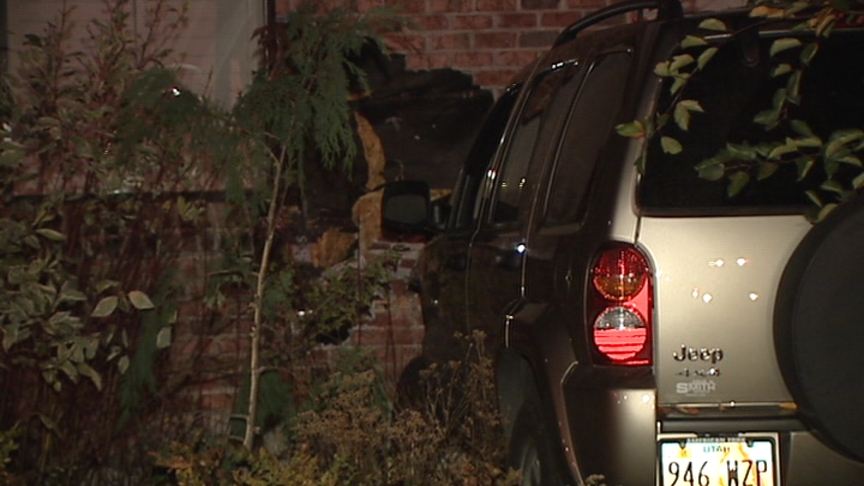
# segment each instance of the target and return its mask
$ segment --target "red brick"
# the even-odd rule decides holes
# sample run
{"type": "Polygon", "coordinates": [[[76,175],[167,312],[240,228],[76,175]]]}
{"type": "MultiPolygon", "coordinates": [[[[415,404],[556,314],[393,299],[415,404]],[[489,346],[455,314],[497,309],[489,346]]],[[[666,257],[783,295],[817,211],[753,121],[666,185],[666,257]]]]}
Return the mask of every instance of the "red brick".
{"type": "Polygon", "coordinates": [[[385,37],[386,44],[389,49],[396,52],[421,53],[426,51],[426,37],[419,35],[389,35],[385,37]]]}
{"type": "Polygon", "coordinates": [[[451,63],[449,55],[441,53],[433,54],[412,55],[407,58],[406,67],[410,70],[427,70],[448,67],[451,63]]]}
{"type": "Polygon", "coordinates": [[[544,27],[566,27],[583,18],[583,15],[579,12],[571,11],[573,12],[546,13],[542,15],[540,25],[544,27]]]}
{"type": "Polygon", "coordinates": [[[559,34],[559,30],[537,30],[539,31],[524,32],[519,35],[519,47],[543,48],[547,48],[551,46],[559,34]]]}
{"type": "Polygon", "coordinates": [[[351,338],[352,343],[366,347],[372,346],[407,345],[421,344],[426,330],[421,326],[404,327],[394,325],[389,327],[377,326],[363,326],[353,331],[351,338]]]}
{"type": "Polygon", "coordinates": [[[573,9],[583,9],[594,10],[606,6],[607,2],[604,0],[567,0],[567,7],[573,9]]]}
{"type": "Polygon", "coordinates": [[[475,0],[430,0],[430,12],[436,13],[469,12],[475,11],[475,0]]]}
{"type": "Polygon", "coordinates": [[[467,49],[470,48],[470,37],[468,34],[460,33],[448,34],[434,35],[430,36],[431,49],[442,51],[467,49]]]}
{"type": "Polygon", "coordinates": [[[202,410],[232,410],[234,403],[234,393],[205,393],[200,396],[199,403],[202,410]]]}
{"type": "Polygon", "coordinates": [[[398,12],[402,14],[426,13],[426,4],[425,0],[385,0],[385,5],[389,7],[396,7],[398,12]]]}
{"type": "Polygon", "coordinates": [[[537,26],[537,15],[532,13],[516,13],[512,14],[502,14],[497,16],[498,21],[497,26],[503,28],[533,28],[537,26]]]}
{"type": "Polygon", "coordinates": [[[481,71],[474,72],[474,77],[475,83],[483,87],[499,87],[508,85],[512,79],[519,71],[515,69],[495,69],[497,70],[481,71]]]}
{"type": "Polygon", "coordinates": [[[452,17],[452,28],[455,30],[475,30],[488,29],[493,26],[493,16],[482,14],[476,14],[474,15],[457,15],[452,17]]]}
{"type": "Polygon", "coordinates": [[[422,15],[410,18],[412,22],[421,28],[426,31],[445,31],[450,29],[450,25],[449,18],[444,15],[422,15]]]}
{"type": "Polygon", "coordinates": [[[560,0],[521,0],[521,7],[524,9],[555,9],[559,8],[560,0]]]}
{"type": "Polygon", "coordinates": [[[356,9],[360,12],[365,12],[373,8],[379,8],[385,6],[384,0],[356,0],[356,9]]]}
{"type": "Polygon", "coordinates": [[[499,32],[493,33],[479,33],[475,34],[474,43],[475,48],[490,48],[499,49],[516,47],[517,37],[516,33],[499,32]]]}
{"type": "Polygon", "coordinates": [[[494,57],[491,53],[485,52],[481,53],[475,52],[467,52],[465,53],[456,53],[453,57],[453,66],[457,68],[484,67],[489,67],[494,65],[494,57]]]}
{"type": "Polygon", "coordinates": [[[497,61],[495,65],[499,67],[515,67],[520,68],[529,64],[535,60],[538,56],[538,51],[534,50],[510,50],[497,53],[497,61]]]}
{"type": "Polygon", "coordinates": [[[396,295],[400,295],[408,293],[407,283],[405,281],[398,280],[390,282],[391,292],[396,295]]]}
{"type": "Polygon", "coordinates": [[[477,0],[477,11],[483,11],[502,12],[517,11],[517,0],[477,0]]]}

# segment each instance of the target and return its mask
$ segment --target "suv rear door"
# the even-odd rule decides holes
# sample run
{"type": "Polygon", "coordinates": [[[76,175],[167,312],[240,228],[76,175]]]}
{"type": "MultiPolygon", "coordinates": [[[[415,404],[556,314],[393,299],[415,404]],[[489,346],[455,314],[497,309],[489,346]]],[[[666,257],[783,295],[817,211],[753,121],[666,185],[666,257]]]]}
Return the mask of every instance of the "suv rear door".
{"type": "Polygon", "coordinates": [[[496,163],[487,174],[481,196],[486,200],[484,217],[471,245],[467,290],[469,327],[484,329],[491,343],[498,344],[500,340],[503,318],[509,306],[522,296],[522,273],[526,241],[525,236],[536,194],[546,162],[557,141],[572,100],[580,84],[582,69],[578,63],[572,61],[556,64],[533,78],[517,115],[513,119],[508,137],[509,142],[496,163]]]}
{"type": "Polygon", "coordinates": [[[469,153],[450,198],[450,212],[446,230],[431,241],[424,250],[420,264],[422,268],[422,305],[426,327],[426,334],[424,338],[424,354],[435,360],[457,360],[462,359],[456,333],[466,333],[466,283],[470,243],[479,223],[483,201],[481,190],[484,186],[492,161],[500,145],[502,136],[521,89],[521,84],[515,84],[502,95],[489,112],[469,153]]]}
{"type": "MultiPolygon", "coordinates": [[[[791,158],[771,176],[758,181],[754,167],[752,180],[737,196],[729,197],[724,182],[700,179],[694,168],[732,142],[744,151],[789,130],[788,137],[801,137],[781,122],[771,133],[753,121],[773,92],[786,86],[786,79],[773,71],[778,58],[768,53],[775,39],[793,34],[772,32],[761,38],[741,35],[739,48],[723,49],[714,57],[703,74],[682,96],[699,100],[708,115],[695,114],[689,131],[666,133],[680,139],[686,149],[679,155],[663,154],[656,142],[649,152],[645,175],[640,186],[641,228],[638,241],[647,248],[656,267],[656,363],[659,404],[673,416],[686,417],[692,413],[755,416],[793,414],[794,405],[779,366],[775,346],[774,309],[778,283],[794,248],[812,225],[802,216],[806,189],[818,190],[825,176],[814,169],[809,177],[800,177],[800,165],[791,158]]],[[[800,104],[788,105],[794,119],[805,120],[819,138],[826,141],[837,128],[864,126],[864,39],[838,30],[820,45],[819,53],[801,83],[800,104]]]]}

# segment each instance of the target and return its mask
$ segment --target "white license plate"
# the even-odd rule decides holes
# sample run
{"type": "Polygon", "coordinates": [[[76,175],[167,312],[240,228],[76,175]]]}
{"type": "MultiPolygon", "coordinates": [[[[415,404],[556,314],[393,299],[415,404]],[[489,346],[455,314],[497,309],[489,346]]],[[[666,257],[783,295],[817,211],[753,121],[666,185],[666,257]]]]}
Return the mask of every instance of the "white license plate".
{"type": "Polygon", "coordinates": [[[712,437],[710,438],[684,438],[660,442],[660,486],[779,486],[777,475],[777,454],[775,437],[734,437],[724,438],[712,437]]]}

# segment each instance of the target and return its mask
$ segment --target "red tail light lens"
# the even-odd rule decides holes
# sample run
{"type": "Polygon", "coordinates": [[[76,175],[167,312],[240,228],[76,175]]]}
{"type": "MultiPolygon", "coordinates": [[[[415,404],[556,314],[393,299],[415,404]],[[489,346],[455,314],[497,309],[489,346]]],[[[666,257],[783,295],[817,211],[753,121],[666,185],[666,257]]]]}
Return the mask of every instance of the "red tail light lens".
{"type": "Polygon", "coordinates": [[[652,361],[652,339],[651,326],[653,285],[651,270],[645,257],[634,245],[614,244],[605,248],[597,257],[591,271],[591,278],[589,318],[592,323],[592,336],[595,354],[599,361],[606,364],[633,366],[650,365],[652,361]]]}
{"type": "Polygon", "coordinates": [[[648,268],[644,257],[637,249],[630,247],[617,247],[605,251],[599,255],[592,274],[594,287],[605,299],[621,301],[626,300],[638,294],[648,278],[648,268]]]}

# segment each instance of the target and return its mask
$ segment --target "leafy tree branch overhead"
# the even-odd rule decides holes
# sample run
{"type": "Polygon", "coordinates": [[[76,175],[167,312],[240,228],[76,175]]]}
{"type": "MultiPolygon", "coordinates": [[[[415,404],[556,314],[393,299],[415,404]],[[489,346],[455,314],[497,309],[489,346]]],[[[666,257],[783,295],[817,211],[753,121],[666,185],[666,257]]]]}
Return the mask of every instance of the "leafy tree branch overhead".
{"type": "MultiPolygon", "coordinates": [[[[686,152],[698,152],[701,140],[695,132],[739,107],[727,104],[708,108],[712,94],[707,87],[712,77],[717,77],[717,58],[735,55],[752,69],[736,72],[733,81],[745,86],[757,67],[766,69],[764,87],[750,99],[741,98],[738,103],[753,105],[747,119],[734,120],[741,127],[730,132],[725,144],[700,157],[692,167],[700,179],[726,182],[728,198],[737,198],[747,189],[792,172],[800,184],[802,193],[816,206],[809,216],[816,221],[864,186],[861,155],[864,148],[864,128],[853,118],[828,122],[817,119],[811,106],[830,101],[830,89],[820,79],[839,75],[825,59],[843,42],[842,31],[864,26],[861,2],[845,1],[762,2],[752,7],[734,25],[711,17],[702,21],[697,32],[685,35],[668,59],[657,63],[654,73],[663,83],[664,91],[657,109],[650,117],[618,125],[619,135],[647,140],[637,165],[643,170],[651,149],[665,157],[687,157],[686,152]]],[[[856,107],[850,104],[845,111],[854,111],[856,107]]]]}

